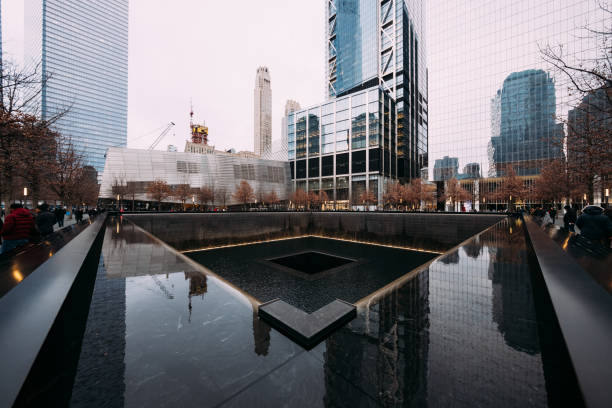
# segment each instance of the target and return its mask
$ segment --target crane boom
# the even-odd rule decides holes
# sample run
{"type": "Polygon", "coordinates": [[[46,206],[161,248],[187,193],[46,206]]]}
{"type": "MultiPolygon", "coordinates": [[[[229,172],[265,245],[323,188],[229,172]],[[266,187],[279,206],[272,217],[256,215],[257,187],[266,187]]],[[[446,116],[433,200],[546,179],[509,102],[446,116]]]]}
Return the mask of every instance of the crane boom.
{"type": "Polygon", "coordinates": [[[161,141],[171,129],[175,124],[174,122],[170,122],[157,138],[155,140],[151,145],[148,150],[153,150],[161,141]]]}

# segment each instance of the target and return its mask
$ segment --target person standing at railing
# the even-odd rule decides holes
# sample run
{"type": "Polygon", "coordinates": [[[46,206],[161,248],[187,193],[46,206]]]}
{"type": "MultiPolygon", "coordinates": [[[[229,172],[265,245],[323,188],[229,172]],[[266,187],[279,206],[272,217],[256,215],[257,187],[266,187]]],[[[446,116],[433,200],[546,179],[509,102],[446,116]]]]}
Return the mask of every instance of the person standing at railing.
{"type": "Polygon", "coordinates": [[[49,212],[49,208],[48,204],[44,203],[37,208],[38,213],[35,220],[36,226],[40,234],[43,238],[50,234],[54,232],[53,226],[57,221],[55,215],[49,212]]]}
{"type": "Polygon", "coordinates": [[[4,225],[0,234],[3,240],[0,253],[5,253],[19,246],[27,244],[29,242],[36,232],[34,218],[27,209],[26,209],[19,203],[15,203],[10,205],[10,212],[5,218],[4,225]]]}

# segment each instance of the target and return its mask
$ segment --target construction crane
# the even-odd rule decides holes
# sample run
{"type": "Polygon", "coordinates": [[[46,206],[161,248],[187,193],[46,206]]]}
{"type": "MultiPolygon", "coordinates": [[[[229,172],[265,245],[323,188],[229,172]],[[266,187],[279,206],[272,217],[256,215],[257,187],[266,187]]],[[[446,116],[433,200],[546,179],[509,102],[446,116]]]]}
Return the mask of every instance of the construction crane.
{"type": "Polygon", "coordinates": [[[174,122],[170,122],[157,138],[155,140],[151,145],[148,150],[153,150],[161,141],[172,128],[175,124],[174,122]]]}

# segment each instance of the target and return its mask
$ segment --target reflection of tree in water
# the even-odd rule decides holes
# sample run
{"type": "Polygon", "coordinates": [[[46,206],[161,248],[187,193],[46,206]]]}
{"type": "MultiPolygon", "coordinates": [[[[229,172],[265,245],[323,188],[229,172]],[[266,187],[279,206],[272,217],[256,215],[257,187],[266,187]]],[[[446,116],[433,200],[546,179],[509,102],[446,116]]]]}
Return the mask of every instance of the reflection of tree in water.
{"type": "Polygon", "coordinates": [[[451,264],[457,264],[459,261],[459,252],[460,251],[456,250],[450,253],[449,253],[442,257],[439,261],[446,265],[451,264]]]}
{"type": "Polygon", "coordinates": [[[358,386],[383,406],[423,405],[426,399],[429,310],[429,276],[427,270],[418,275],[398,289],[392,291],[360,313],[359,317],[327,339],[325,358],[326,392],[325,400],[326,405],[359,406],[363,405],[363,396],[346,389],[346,382],[341,377],[358,386]]]}
{"type": "Polygon", "coordinates": [[[532,354],[538,353],[540,349],[529,266],[527,259],[527,247],[522,223],[511,219],[483,235],[483,240],[486,244],[489,252],[490,260],[488,274],[492,282],[493,302],[493,318],[508,345],[517,350],[532,354]]]}
{"type": "Polygon", "coordinates": [[[184,272],[185,276],[185,280],[189,279],[189,290],[188,294],[189,302],[188,307],[189,313],[189,317],[188,321],[191,322],[192,305],[191,300],[192,296],[203,296],[207,291],[207,280],[206,275],[198,271],[193,271],[191,272],[184,272]]]}
{"type": "Polygon", "coordinates": [[[270,335],[271,327],[266,323],[258,317],[257,309],[253,306],[253,331],[254,343],[255,347],[254,350],[257,355],[261,355],[266,356],[268,353],[270,345],[270,335]]]}

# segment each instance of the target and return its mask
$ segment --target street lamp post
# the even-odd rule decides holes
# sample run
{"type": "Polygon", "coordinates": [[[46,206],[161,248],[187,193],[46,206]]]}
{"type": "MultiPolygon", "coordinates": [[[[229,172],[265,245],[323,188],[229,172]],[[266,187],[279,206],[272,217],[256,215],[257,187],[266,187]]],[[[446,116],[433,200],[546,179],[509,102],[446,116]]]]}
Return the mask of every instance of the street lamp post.
{"type": "Polygon", "coordinates": [[[24,200],[24,206],[27,206],[27,202],[28,188],[26,187],[25,186],[23,190],[24,200]]]}

